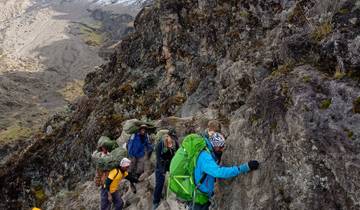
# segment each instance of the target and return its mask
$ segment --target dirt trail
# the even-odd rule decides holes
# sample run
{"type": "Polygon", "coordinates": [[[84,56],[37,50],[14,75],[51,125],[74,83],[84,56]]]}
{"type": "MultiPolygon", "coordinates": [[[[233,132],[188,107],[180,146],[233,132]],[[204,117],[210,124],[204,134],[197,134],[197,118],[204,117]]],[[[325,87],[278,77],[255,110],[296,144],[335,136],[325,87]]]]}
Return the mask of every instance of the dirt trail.
{"type": "Polygon", "coordinates": [[[75,1],[67,0],[0,0],[0,141],[12,139],[20,133],[25,136],[31,133],[35,128],[39,127],[50,114],[65,109],[68,101],[81,94],[82,82],[86,74],[104,61],[97,55],[98,47],[86,44],[83,38],[83,34],[77,33],[72,33],[73,27],[80,27],[73,22],[80,22],[88,25],[97,24],[90,16],[88,9],[91,4],[86,0],[79,0],[75,1]]]}

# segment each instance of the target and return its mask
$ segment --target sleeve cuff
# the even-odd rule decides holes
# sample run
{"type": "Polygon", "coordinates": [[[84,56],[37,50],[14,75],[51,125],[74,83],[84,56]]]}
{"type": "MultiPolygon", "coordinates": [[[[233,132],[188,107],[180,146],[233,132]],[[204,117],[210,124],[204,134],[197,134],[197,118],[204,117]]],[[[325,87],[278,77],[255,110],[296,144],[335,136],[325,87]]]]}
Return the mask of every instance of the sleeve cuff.
{"type": "Polygon", "coordinates": [[[246,173],[250,171],[250,167],[249,169],[248,163],[245,163],[241,165],[238,167],[240,173],[246,173]]]}

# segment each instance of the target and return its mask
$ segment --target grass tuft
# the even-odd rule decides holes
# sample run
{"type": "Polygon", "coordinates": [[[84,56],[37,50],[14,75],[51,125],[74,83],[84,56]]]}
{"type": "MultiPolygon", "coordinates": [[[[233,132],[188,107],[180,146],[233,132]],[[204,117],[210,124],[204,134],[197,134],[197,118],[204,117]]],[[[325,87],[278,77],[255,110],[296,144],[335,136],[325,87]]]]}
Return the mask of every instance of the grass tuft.
{"type": "Polygon", "coordinates": [[[328,109],[330,106],[332,102],[332,100],[330,99],[324,99],[326,100],[322,100],[320,105],[320,109],[328,109]]]}
{"type": "Polygon", "coordinates": [[[31,136],[32,132],[33,131],[29,128],[23,127],[16,125],[6,129],[5,131],[0,132],[0,142],[4,142],[11,141],[19,139],[27,138],[31,136]]]}

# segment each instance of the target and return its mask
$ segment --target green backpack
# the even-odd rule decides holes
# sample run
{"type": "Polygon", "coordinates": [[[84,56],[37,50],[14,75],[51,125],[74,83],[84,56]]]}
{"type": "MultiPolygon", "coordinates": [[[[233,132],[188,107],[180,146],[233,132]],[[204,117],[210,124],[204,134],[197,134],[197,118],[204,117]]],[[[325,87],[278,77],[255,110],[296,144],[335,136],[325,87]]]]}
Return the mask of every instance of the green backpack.
{"type": "MultiPolygon", "coordinates": [[[[175,193],[178,199],[185,201],[192,201],[199,204],[204,204],[208,202],[208,198],[207,194],[200,192],[195,185],[194,180],[194,170],[196,166],[197,158],[202,150],[207,150],[206,142],[204,138],[197,134],[191,134],[186,136],[181,145],[181,146],[173,158],[170,165],[170,174],[168,186],[171,191],[175,193]]],[[[204,175],[201,179],[199,185],[204,181],[206,175],[204,175]]]]}

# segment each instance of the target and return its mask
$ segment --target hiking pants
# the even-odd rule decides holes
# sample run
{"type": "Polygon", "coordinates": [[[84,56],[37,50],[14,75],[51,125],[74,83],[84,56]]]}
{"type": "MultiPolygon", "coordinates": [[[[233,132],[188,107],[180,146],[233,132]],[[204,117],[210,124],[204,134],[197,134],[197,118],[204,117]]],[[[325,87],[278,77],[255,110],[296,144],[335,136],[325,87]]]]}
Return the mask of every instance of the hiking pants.
{"type": "Polygon", "coordinates": [[[207,203],[202,205],[198,204],[195,204],[194,207],[192,203],[189,203],[188,208],[189,206],[189,210],[209,210],[209,208],[211,204],[210,202],[207,203]]]}
{"type": "Polygon", "coordinates": [[[131,162],[130,168],[129,171],[130,172],[133,174],[135,174],[139,177],[144,171],[144,167],[145,157],[146,156],[139,158],[133,158],[135,157],[130,158],[131,162]]]}
{"type": "Polygon", "coordinates": [[[153,196],[153,204],[157,204],[160,203],[161,198],[162,194],[162,192],[165,180],[165,176],[166,172],[164,167],[157,167],[155,171],[155,176],[156,180],[154,193],[153,196]]]}
{"type": "MultiPolygon", "coordinates": [[[[101,189],[101,210],[110,210],[111,206],[111,202],[108,199],[108,191],[102,188],[101,189]]],[[[117,191],[111,194],[112,198],[112,203],[114,204],[115,210],[122,210],[123,206],[123,202],[121,197],[119,191],[117,191]]]]}

